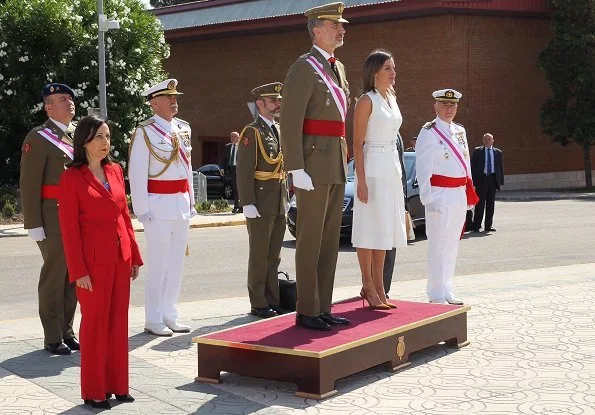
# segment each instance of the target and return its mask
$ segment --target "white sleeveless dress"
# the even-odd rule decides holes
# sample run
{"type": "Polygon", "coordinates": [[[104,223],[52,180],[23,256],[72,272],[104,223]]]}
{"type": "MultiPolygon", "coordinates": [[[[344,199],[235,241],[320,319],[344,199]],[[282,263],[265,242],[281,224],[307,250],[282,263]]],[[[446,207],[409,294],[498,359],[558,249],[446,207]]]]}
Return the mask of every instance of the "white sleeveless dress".
{"type": "Polygon", "coordinates": [[[352,240],[353,247],[382,250],[390,250],[394,247],[403,247],[407,246],[404,199],[401,177],[402,173],[395,141],[402,122],[402,117],[394,96],[389,95],[390,107],[378,92],[372,91],[367,93],[372,102],[372,111],[368,121],[364,147],[364,164],[368,194],[368,202],[364,204],[357,197],[357,170],[355,177],[352,240]]]}

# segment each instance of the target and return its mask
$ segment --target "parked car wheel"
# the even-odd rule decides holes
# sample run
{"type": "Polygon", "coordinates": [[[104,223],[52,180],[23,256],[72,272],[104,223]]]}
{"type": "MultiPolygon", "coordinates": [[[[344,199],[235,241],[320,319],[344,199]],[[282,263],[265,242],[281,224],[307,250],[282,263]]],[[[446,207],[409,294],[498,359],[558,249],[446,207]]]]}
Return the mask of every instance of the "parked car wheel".
{"type": "Polygon", "coordinates": [[[223,198],[227,200],[228,200],[232,199],[233,195],[233,190],[231,184],[226,184],[224,187],[223,194],[223,198]]]}

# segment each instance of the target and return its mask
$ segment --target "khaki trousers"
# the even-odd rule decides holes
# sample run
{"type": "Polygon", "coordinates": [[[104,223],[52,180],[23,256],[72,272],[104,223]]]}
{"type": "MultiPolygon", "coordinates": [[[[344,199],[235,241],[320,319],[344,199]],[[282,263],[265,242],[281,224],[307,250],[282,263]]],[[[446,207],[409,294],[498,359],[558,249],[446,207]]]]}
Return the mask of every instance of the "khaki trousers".
{"type": "Polygon", "coordinates": [[[340,230],[345,184],[317,184],[312,192],[296,188],[298,211],[297,222],[296,255],[297,313],[309,316],[315,316],[331,310],[332,296],[335,273],[339,247],[340,230]]]}
{"type": "Polygon", "coordinates": [[[57,211],[57,206],[43,206],[42,211],[46,239],[37,243],[42,255],[43,260],[38,287],[39,313],[44,332],[44,344],[58,343],[65,339],[74,337],[73,322],[77,301],[75,290],[75,284],[69,282],[57,211]]]}
{"type": "Polygon", "coordinates": [[[280,253],[286,226],[285,215],[265,216],[254,218],[247,218],[246,222],[249,238],[248,289],[250,301],[252,308],[266,308],[270,306],[279,306],[278,268],[280,261],[280,253]]]}

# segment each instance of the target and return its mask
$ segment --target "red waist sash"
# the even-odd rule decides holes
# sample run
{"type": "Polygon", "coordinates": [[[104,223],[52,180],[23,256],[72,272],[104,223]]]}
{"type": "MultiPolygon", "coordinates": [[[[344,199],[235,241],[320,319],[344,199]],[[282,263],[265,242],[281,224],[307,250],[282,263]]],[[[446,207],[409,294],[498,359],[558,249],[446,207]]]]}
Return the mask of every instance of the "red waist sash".
{"type": "Polygon", "coordinates": [[[41,198],[44,199],[58,199],[59,193],[59,186],[57,185],[43,185],[41,191],[41,198]]]}
{"type": "Polygon", "coordinates": [[[345,123],[342,121],[316,120],[308,119],[304,119],[303,126],[303,134],[306,135],[324,136],[339,137],[343,137],[346,135],[345,128],[345,123]]]}
{"type": "Polygon", "coordinates": [[[446,176],[436,175],[431,175],[430,182],[432,186],[449,188],[453,188],[465,186],[465,189],[467,201],[467,205],[475,205],[479,202],[479,198],[476,193],[471,179],[468,177],[459,177],[455,178],[446,176]]]}
{"type": "Polygon", "coordinates": [[[183,193],[188,192],[189,188],[187,179],[173,180],[160,180],[148,179],[148,192],[156,194],[168,194],[183,193]]]}

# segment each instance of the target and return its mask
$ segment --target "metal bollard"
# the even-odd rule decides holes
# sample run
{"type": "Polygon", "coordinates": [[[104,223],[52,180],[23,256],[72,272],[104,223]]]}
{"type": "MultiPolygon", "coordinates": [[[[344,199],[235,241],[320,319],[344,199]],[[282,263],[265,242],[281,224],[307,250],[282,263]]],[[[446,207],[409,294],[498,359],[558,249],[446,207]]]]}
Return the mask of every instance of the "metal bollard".
{"type": "Polygon", "coordinates": [[[195,201],[196,204],[200,204],[207,201],[207,180],[205,175],[196,171],[193,171],[193,182],[195,201]]]}

